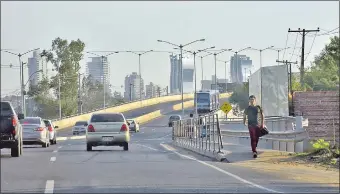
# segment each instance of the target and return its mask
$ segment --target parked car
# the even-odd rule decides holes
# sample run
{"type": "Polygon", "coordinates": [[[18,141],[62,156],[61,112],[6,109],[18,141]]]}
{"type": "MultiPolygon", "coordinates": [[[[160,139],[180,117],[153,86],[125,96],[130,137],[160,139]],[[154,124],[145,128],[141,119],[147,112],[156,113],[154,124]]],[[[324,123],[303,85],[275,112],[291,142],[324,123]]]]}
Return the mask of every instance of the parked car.
{"type": "Polygon", "coordinates": [[[174,121],[176,121],[181,120],[181,116],[179,115],[171,115],[169,118],[168,126],[171,127],[172,127],[174,121]]]}
{"type": "Polygon", "coordinates": [[[10,148],[11,150],[11,156],[14,157],[19,157],[21,154],[22,156],[23,144],[22,127],[19,121],[19,120],[24,118],[23,114],[17,114],[14,109],[11,103],[6,101],[1,101],[0,127],[0,149],[6,148],[10,148]]]}
{"type": "Polygon", "coordinates": [[[130,136],[129,127],[127,121],[122,113],[93,113],[87,126],[86,137],[87,151],[91,151],[93,146],[118,146],[123,147],[124,150],[127,151],[129,147],[130,136]]]}
{"type": "Polygon", "coordinates": [[[86,121],[77,121],[73,127],[72,129],[73,135],[75,135],[81,133],[86,133],[87,126],[88,122],[86,121]]]}
{"type": "Polygon", "coordinates": [[[23,144],[26,145],[42,145],[42,147],[46,147],[45,148],[50,146],[50,137],[48,128],[41,117],[27,117],[21,120],[20,119],[21,124],[23,127],[23,144]]]}
{"type": "Polygon", "coordinates": [[[139,123],[133,119],[127,119],[127,120],[129,127],[130,131],[139,132],[140,130],[139,123]]]}
{"type": "Polygon", "coordinates": [[[57,143],[57,130],[55,130],[59,127],[58,126],[54,126],[52,121],[50,120],[43,120],[45,124],[49,131],[49,137],[51,146],[52,145],[57,143]]]}

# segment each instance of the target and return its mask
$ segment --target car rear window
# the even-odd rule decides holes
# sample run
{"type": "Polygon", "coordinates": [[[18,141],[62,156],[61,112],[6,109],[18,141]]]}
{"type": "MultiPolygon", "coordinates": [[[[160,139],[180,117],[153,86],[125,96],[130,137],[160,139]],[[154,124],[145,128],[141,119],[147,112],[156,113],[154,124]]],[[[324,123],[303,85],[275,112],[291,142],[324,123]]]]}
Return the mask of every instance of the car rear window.
{"type": "Polygon", "coordinates": [[[127,120],[129,123],[134,124],[134,120],[127,120]]]}
{"type": "Polygon", "coordinates": [[[124,117],[122,115],[118,114],[95,114],[97,115],[93,115],[91,119],[91,122],[124,122],[124,117]]]}
{"type": "Polygon", "coordinates": [[[45,125],[48,127],[52,126],[51,125],[51,123],[49,121],[45,120],[44,121],[45,125]]]}
{"type": "Polygon", "coordinates": [[[86,122],[88,121],[79,121],[75,123],[75,126],[82,126],[88,123],[86,122]]]}
{"type": "Polygon", "coordinates": [[[180,117],[178,116],[172,116],[171,115],[170,120],[180,120],[180,117]]]}
{"type": "Polygon", "coordinates": [[[1,102],[1,116],[8,116],[13,114],[13,112],[9,103],[7,102],[1,102]]]}
{"type": "Polygon", "coordinates": [[[40,124],[40,119],[38,118],[26,118],[19,121],[21,122],[19,123],[24,124],[40,124]]]}

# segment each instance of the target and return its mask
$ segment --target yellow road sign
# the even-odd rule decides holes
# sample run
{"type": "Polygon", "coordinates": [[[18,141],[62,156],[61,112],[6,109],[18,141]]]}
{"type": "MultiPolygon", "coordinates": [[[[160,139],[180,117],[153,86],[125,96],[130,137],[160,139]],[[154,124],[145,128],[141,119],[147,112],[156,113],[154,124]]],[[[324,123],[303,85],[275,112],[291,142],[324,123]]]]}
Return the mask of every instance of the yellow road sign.
{"type": "Polygon", "coordinates": [[[228,114],[231,109],[232,111],[232,107],[231,104],[230,104],[227,102],[223,103],[223,105],[219,108],[226,114],[228,114]]]}

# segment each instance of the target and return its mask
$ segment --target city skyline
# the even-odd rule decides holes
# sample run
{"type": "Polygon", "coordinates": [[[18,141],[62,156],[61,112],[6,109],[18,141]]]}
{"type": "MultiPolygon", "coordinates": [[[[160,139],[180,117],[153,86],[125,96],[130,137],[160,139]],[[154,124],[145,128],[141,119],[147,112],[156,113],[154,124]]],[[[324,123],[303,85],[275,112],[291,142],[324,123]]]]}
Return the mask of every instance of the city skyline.
{"type": "MultiPolygon", "coordinates": [[[[313,29],[320,27],[320,34],[338,27],[339,21],[338,15],[337,2],[192,2],[185,4],[178,2],[137,2],[133,4],[126,2],[103,2],[99,5],[92,1],[85,4],[78,2],[2,2],[2,18],[1,49],[10,49],[16,53],[23,53],[34,48],[49,49],[54,38],[59,37],[71,40],[82,39],[86,44],[85,51],[116,51],[125,50],[146,51],[150,49],[168,51],[173,50],[172,46],[158,43],[157,39],[168,40],[177,44],[186,44],[194,39],[205,38],[205,42],[191,45],[184,49],[191,51],[213,46],[218,49],[229,48],[236,50],[249,46],[260,49],[272,45],[278,48],[291,47],[288,51],[280,53],[280,60],[299,60],[300,49],[294,49],[294,45],[300,48],[301,40],[296,33],[288,33],[288,29],[307,28],[313,29]],[[222,25],[224,18],[239,17],[239,21],[231,21],[230,25],[222,25]],[[258,11],[263,15],[260,25],[257,17],[253,17],[258,11]],[[38,29],[42,27],[40,23],[44,23],[44,31],[28,31],[24,29],[38,29]],[[82,14],[83,19],[74,16],[74,10],[79,10],[82,14]],[[307,6],[310,11],[301,16],[301,10],[307,6]],[[149,11],[141,11],[139,6],[146,6],[149,11]],[[125,20],[112,20],[108,18],[119,18],[123,15],[125,20]],[[277,10],[275,19],[271,16],[273,10],[277,10]],[[268,31],[266,23],[271,23],[271,27],[268,31]],[[175,10],[179,13],[174,16],[171,10],[175,10]],[[58,10],[65,10],[64,14],[60,15],[58,10]],[[204,14],[206,9],[215,11],[204,14]],[[261,5],[256,10],[252,8],[256,5],[261,5]],[[137,21],[131,18],[139,18],[143,22],[137,21]],[[237,10],[243,9],[242,16],[237,10]],[[42,21],[34,24],[30,21],[42,21]],[[22,25],[12,25],[18,22],[22,25]],[[97,29],[107,29],[101,32],[97,29]],[[96,15],[96,19],[89,16],[96,15]],[[78,27],[74,29],[74,22],[78,27]],[[192,14],[184,16],[187,12],[192,14]],[[325,14],[322,10],[328,10],[325,14]],[[126,27],[126,23],[132,24],[126,27]],[[319,17],[320,13],[324,17],[319,17]]],[[[154,52],[142,57],[141,61],[142,75],[146,83],[154,82],[164,86],[169,85],[170,67],[168,63],[168,53],[154,52]],[[152,71],[158,67],[157,75],[152,71]]],[[[129,72],[138,72],[138,60],[130,54],[123,53],[108,57],[110,63],[110,81],[113,86],[123,85],[125,75],[129,72]]],[[[310,33],[306,38],[307,67],[313,59],[314,55],[319,54],[329,40],[329,35],[319,36],[313,41],[315,33],[310,33]]],[[[1,90],[3,94],[10,93],[19,89],[19,68],[2,68],[2,83],[11,78],[13,82],[6,84],[2,84],[1,90]]],[[[266,50],[262,55],[263,66],[276,65],[277,52],[272,50],[266,50]]],[[[5,66],[11,65],[18,67],[18,56],[1,52],[1,64],[5,66]]],[[[214,61],[213,56],[208,56],[203,60],[205,76],[214,73],[214,61]]],[[[259,68],[259,52],[250,50],[240,53],[252,58],[254,66],[252,72],[259,68]]],[[[224,77],[224,64],[217,61],[217,77],[224,77]]],[[[234,53],[226,52],[216,57],[221,60],[228,60],[234,53]]],[[[89,54],[84,54],[84,58],[81,62],[81,73],[84,73],[89,54]]],[[[199,67],[197,75],[198,80],[202,79],[199,67]]],[[[23,56],[21,61],[26,62],[28,57],[23,56]]],[[[293,72],[298,71],[297,66],[293,66],[293,72]]],[[[200,61],[197,57],[197,63],[200,68],[200,61]]],[[[96,52],[101,55],[106,52],[96,52]]],[[[178,50],[172,52],[178,54],[178,50]]],[[[24,75],[28,71],[26,67],[24,75]]]]}

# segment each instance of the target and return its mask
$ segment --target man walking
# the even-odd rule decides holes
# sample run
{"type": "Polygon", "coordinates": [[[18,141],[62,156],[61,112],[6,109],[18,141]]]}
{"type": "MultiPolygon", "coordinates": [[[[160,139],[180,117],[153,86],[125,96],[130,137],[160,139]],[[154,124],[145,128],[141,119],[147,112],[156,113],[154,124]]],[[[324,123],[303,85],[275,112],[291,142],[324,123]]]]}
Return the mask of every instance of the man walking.
{"type": "Polygon", "coordinates": [[[259,133],[261,128],[263,128],[264,124],[264,117],[262,109],[259,105],[256,105],[256,97],[252,94],[249,98],[249,106],[245,109],[244,114],[243,121],[246,126],[248,126],[251,142],[251,146],[254,158],[257,158],[257,153],[256,149],[259,139],[259,133]],[[248,120],[247,124],[246,120],[248,120]]]}

